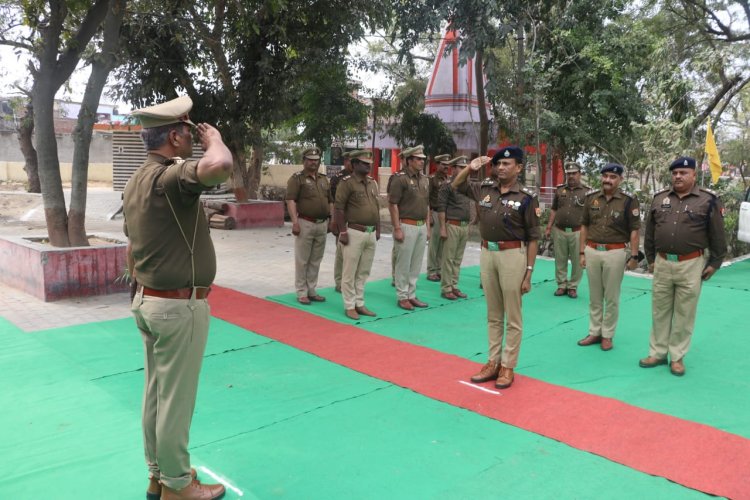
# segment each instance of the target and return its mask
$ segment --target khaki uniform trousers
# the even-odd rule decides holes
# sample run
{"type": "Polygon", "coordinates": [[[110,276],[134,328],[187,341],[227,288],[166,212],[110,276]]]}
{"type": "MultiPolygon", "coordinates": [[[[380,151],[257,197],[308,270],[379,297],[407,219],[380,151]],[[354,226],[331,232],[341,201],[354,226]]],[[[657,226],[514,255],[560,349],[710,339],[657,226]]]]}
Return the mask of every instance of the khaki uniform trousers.
{"type": "Polygon", "coordinates": [[[336,250],[334,264],[334,275],[335,287],[340,290],[341,288],[342,273],[343,267],[343,260],[342,245],[338,241],[338,237],[336,240],[336,250]]]}
{"type": "Polygon", "coordinates": [[[344,306],[348,310],[365,305],[364,295],[365,285],[370,274],[375,254],[376,244],[376,235],[374,231],[369,233],[348,228],[349,241],[347,245],[341,245],[343,257],[343,270],[341,283],[344,306]]]}
{"type": "Polygon", "coordinates": [[[516,368],[522,336],[522,298],[521,287],[526,270],[527,261],[526,256],[526,247],[497,251],[492,251],[482,248],[480,258],[480,268],[481,280],[487,304],[489,352],[489,361],[500,362],[503,367],[510,368],[516,368]],[[503,339],[505,335],[505,344],[503,347],[503,339]]]}
{"type": "Polygon", "coordinates": [[[295,287],[298,298],[317,295],[316,291],[320,264],[324,254],[328,225],[327,221],[317,223],[299,218],[300,233],[295,240],[295,287]]]}
{"type": "Polygon", "coordinates": [[[207,340],[210,312],[207,300],[184,299],[169,299],[145,296],[139,291],[134,298],[131,308],[144,343],[145,361],[145,382],[142,406],[142,422],[145,456],[150,472],[169,488],[182,489],[191,482],[190,468],[191,464],[188,449],[190,427],[195,405],[200,370],[207,340]]]}
{"type": "Polygon", "coordinates": [[[438,213],[436,211],[432,211],[432,222],[430,240],[428,246],[428,255],[427,270],[428,274],[441,274],[442,254],[443,256],[444,240],[440,236],[440,225],[438,213]]]}
{"type": "Polygon", "coordinates": [[[654,266],[652,302],[652,316],[653,320],[650,341],[649,355],[663,360],[668,354],[671,361],[679,361],[687,354],[694,329],[696,311],[702,283],[701,275],[705,265],[705,258],[696,258],[681,262],[668,261],[657,254],[654,266]]]}
{"type": "Polygon", "coordinates": [[[628,254],[626,250],[618,249],[601,251],[585,246],[585,256],[590,298],[589,307],[590,318],[589,335],[612,339],[615,333],[619,315],[619,303],[622,281],[628,254]]]}
{"type": "Polygon", "coordinates": [[[469,230],[469,225],[458,226],[450,224],[446,224],[447,232],[447,238],[444,243],[441,270],[441,289],[442,293],[447,293],[452,291],[452,289],[457,287],[459,278],[460,270],[468,238],[469,230]]]}
{"type": "Polygon", "coordinates": [[[419,226],[407,224],[402,224],[401,226],[404,237],[404,242],[399,242],[394,240],[395,256],[395,283],[397,294],[399,300],[407,300],[412,298],[416,298],[416,283],[420,273],[425,251],[427,230],[426,225],[419,226]]]}
{"type": "Polygon", "coordinates": [[[580,265],[580,232],[576,231],[566,232],[553,225],[552,232],[552,238],[554,246],[556,277],[558,287],[575,290],[577,288],[582,276],[583,269],[580,265]],[[572,265],[570,279],[568,279],[568,260],[572,265]]]}

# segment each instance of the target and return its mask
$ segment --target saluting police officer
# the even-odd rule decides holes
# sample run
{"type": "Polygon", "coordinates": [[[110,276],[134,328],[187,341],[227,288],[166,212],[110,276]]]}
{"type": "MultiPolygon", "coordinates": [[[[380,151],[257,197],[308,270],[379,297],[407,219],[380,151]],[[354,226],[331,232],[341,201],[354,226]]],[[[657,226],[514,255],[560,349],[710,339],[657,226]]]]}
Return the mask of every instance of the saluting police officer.
{"type": "Polygon", "coordinates": [[[583,210],[586,194],[590,188],[581,183],[581,166],[573,162],[565,163],[566,182],[557,186],[552,204],[550,216],[545,232],[547,237],[551,235],[554,246],[556,277],[558,287],[553,295],[560,296],[567,295],[571,298],[577,298],[577,288],[582,276],[579,254],[580,248],[580,233],[583,210]],[[568,264],[570,260],[572,269],[568,279],[568,264]]]}
{"type": "Polygon", "coordinates": [[[192,108],[192,99],[183,96],[161,104],[133,111],[132,115],[138,117],[143,128],[141,134],[148,156],[129,180],[123,194],[124,231],[128,239],[128,271],[140,284],[130,306],[145,346],[145,387],[141,409],[145,457],[151,475],[146,498],[179,499],[213,499],[222,497],[226,489],[220,484],[202,484],[196,478],[196,471],[190,467],[189,432],[195,405],[200,371],[208,335],[210,312],[207,297],[216,272],[216,256],[200,197],[202,192],[225,181],[231,173],[232,157],[216,128],[204,123],[194,125],[187,115],[192,108]],[[196,131],[205,155],[199,160],[191,160],[193,139],[191,129],[196,131]]]}
{"type": "Polygon", "coordinates": [[[647,215],[644,249],[653,277],[652,310],[652,329],[650,337],[649,356],[639,361],[640,367],[649,368],[668,363],[669,357],[671,373],[680,377],[685,374],[684,358],[688,351],[694,328],[696,310],[702,282],[708,280],[719,269],[727,251],[726,239],[723,221],[723,204],[714,192],[697,186],[695,173],[696,161],[689,157],[680,157],[670,165],[672,187],[656,193],[647,215]],[[703,256],[706,248],[710,249],[708,257],[703,256]]]}
{"type": "Polygon", "coordinates": [[[369,316],[377,316],[365,306],[364,289],[371,270],[375,253],[376,243],[380,238],[379,192],[377,183],[369,174],[372,162],[372,153],[368,151],[353,151],[350,157],[353,170],[353,174],[344,178],[338,187],[335,205],[335,213],[339,234],[339,242],[342,247],[343,259],[342,292],[346,316],[354,320],[360,319],[360,315],[369,316]]]}
{"type": "Polygon", "coordinates": [[[440,224],[438,218],[439,191],[443,185],[450,183],[451,171],[450,154],[442,154],[434,157],[434,159],[437,164],[435,173],[429,179],[429,199],[431,218],[431,233],[429,241],[427,267],[427,280],[436,282],[441,280],[441,266],[444,243],[444,239],[440,237],[440,224]]]}
{"type": "MultiPolygon", "coordinates": [[[[468,297],[458,287],[460,269],[468,237],[468,230],[471,217],[471,199],[464,194],[455,190],[449,181],[441,186],[438,195],[437,209],[439,222],[439,238],[444,240],[441,269],[441,296],[449,300],[468,297]]],[[[450,161],[451,166],[459,172],[468,166],[466,156],[460,156],[450,161]]]]}
{"type": "MultiPolygon", "coordinates": [[[[352,175],[352,167],[350,159],[350,152],[345,152],[342,154],[343,162],[343,169],[330,180],[331,197],[335,202],[337,189],[338,185],[343,178],[352,175]]],[[[336,292],[341,292],[341,280],[343,265],[343,258],[341,246],[338,242],[338,228],[335,224],[333,232],[336,239],[336,249],[334,265],[334,274],[335,288],[336,292]]]]}
{"type": "Polygon", "coordinates": [[[537,253],[540,233],[539,220],[540,211],[535,193],[522,186],[517,179],[523,168],[523,151],[514,145],[500,149],[492,158],[492,162],[495,178],[489,177],[480,182],[466,182],[470,170],[479,170],[489,157],[474,158],[469,169],[462,170],[453,181],[453,185],[458,191],[466,194],[478,203],[480,232],[482,239],[480,262],[481,279],[487,303],[489,350],[489,360],[478,373],[471,377],[471,382],[478,383],[496,379],[495,387],[502,389],[510,387],[514,379],[514,370],[517,364],[522,336],[522,295],[531,290],[531,276],[537,253]],[[506,333],[504,348],[503,343],[504,329],[506,333]]]}
{"type": "Polygon", "coordinates": [[[320,264],[324,254],[327,232],[332,231],[334,223],[332,219],[333,201],[327,176],[319,171],[321,150],[314,147],[303,150],[303,170],[295,173],[289,179],[287,185],[286,203],[292,223],[292,233],[295,237],[295,284],[298,302],[304,305],[309,305],[313,302],[322,302],[327,300],[316,292],[320,264]]]}
{"type": "Polygon", "coordinates": [[[583,211],[582,228],[580,232],[580,265],[587,270],[590,296],[589,312],[590,316],[589,331],[587,336],[577,343],[581,346],[599,344],[603,352],[613,348],[613,339],[618,319],[620,291],[626,265],[631,270],[637,266],[638,256],[640,220],[640,207],[638,199],[632,194],[619,189],[624,169],[622,165],[609,163],[600,170],[602,178],[602,189],[588,191],[583,211]]]}
{"type": "Polygon", "coordinates": [[[405,149],[400,153],[405,162],[403,169],[392,176],[388,192],[389,202],[389,209],[393,230],[395,261],[395,284],[397,291],[397,306],[407,310],[412,310],[416,307],[425,307],[429,305],[416,298],[416,283],[421,270],[426,245],[430,231],[429,208],[429,178],[422,173],[425,157],[422,145],[405,149]]]}

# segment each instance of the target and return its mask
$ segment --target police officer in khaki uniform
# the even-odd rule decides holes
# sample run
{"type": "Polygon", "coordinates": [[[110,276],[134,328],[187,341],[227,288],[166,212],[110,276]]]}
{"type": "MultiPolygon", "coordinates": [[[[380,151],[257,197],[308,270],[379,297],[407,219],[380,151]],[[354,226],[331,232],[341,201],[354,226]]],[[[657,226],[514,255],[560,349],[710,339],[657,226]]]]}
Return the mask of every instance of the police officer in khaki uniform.
{"type": "MultiPolygon", "coordinates": [[[[338,185],[343,178],[352,175],[352,167],[350,159],[350,152],[345,152],[342,154],[343,162],[343,168],[339,173],[332,177],[330,182],[331,196],[335,202],[336,197],[336,193],[338,185]]],[[[338,242],[338,227],[335,225],[333,233],[336,239],[336,249],[334,265],[334,274],[335,288],[336,292],[341,292],[341,280],[343,265],[343,256],[341,246],[338,242]]]]}
{"type": "Polygon", "coordinates": [[[142,419],[145,455],[151,475],[146,497],[168,499],[214,499],[224,495],[224,486],[201,484],[195,477],[195,470],[190,468],[189,431],[195,404],[199,375],[207,338],[210,313],[206,298],[216,273],[216,258],[200,196],[203,191],[225,181],[231,173],[232,157],[215,127],[202,123],[196,126],[189,120],[188,114],[192,107],[191,98],[184,96],[161,104],[133,111],[143,127],[142,136],[148,156],[126,185],[123,196],[124,231],[128,238],[128,271],[139,283],[131,308],[144,343],[145,359],[145,387],[142,408],[142,419]],[[192,155],[193,126],[205,153],[199,161],[185,159],[192,155]]]}
{"type": "Polygon", "coordinates": [[[428,249],[427,274],[427,280],[436,282],[441,281],[441,268],[444,240],[440,236],[440,226],[437,208],[439,203],[438,198],[439,192],[442,186],[451,182],[451,157],[448,153],[433,157],[437,164],[436,171],[429,179],[429,199],[431,219],[431,232],[428,249]]]}
{"type": "Polygon", "coordinates": [[[634,195],[619,189],[624,169],[620,164],[610,163],[601,168],[602,180],[602,189],[588,191],[585,201],[580,238],[580,262],[582,267],[587,269],[590,297],[590,322],[588,335],[577,343],[581,346],[599,344],[603,351],[611,350],[619,313],[619,301],[622,281],[626,265],[631,270],[637,266],[640,222],[640,208],[638,200],[634,195]]]}
{"type": "MultiPolygon", "coordinates": [[[[454,189],[450,181],[442,185],[438,194],[438,200],[437,207],[439,227],[439,238],[444,241],[441,269],[441,296],[449,300],[468,297],[458,287],[460,269],[468,237],[471,214],[471,199],[464,194],[454,189]]],[[[451,166],[459,172],[465,169],[468,165],[466,156],[460,156],[450,161],[451,166]]]]}
{"type": "Polygon", "coordinates": [[[372,162],[372,154],[368,151],[353,151],[351,155],[353,174],[344,178],[338,187],[335,205],[335,213],[339,234],[339,241],[342,248],[343,258],[342,292],[346,316],[354,320],[360,319],[360,315],[377,316],[365,306],[364,289],[370,273],[375,253],[376,243],[380,238],[379,191],[377,183],[369,174],[372,162]]]}
{"type": "Polygon", "coordinates": [[[390,217],[392,222],[395,253],[395,285],[397,290],[398,306],[407,310],[412,310],[416,307],[425,307],[429,305],[416,298],[416,283],[421,270],[425,249],[430,231],[429,208],[429,178],[422,173],[425,157],[422,145],[405,149],[400,153],[405,162],[404,168],[392,176],[388,192],[390,217]]]}
{"type": "MultiPolygon", "coordinates": [[[[480,262],[481,280],[487,304],[488,320],[489,360],[478,373],[470,378],[476,384],[496,379],[495,387],[502,389],[510,387],[514,379],[514,370],[517,364],[522,336],[522,295],[531,290],[531,276],[537,253],[540,234],[539,219],[540,211],[535,193],[522,186],[517,179],[523,168],[523,151],[514,145],[500,149],[491,159],[495,178],[489,177],[480,182],[466,182],[469,174],[469,169],[463,169],[452,182],[454,187],[478,203],[480,232],[482,239],[480,262]],[[503,348],[504,329],[505,333],[505,344],[503,348]]],[[[489,158],[479,157],[471,161],[470,169],[478,171],[489,158]]]]}
{"type": "Polygon", "coordinates": [[[580,231],[586,194],[590,188],[581,183],[581,167],[576,163],[567,163],[565,167],[566,183],[558,185],[555,192],[548,224],[545,233],[548,238],[551,234],[554,247],[557,288],[553,295],[558,296],[567,295],[571,298],[577,298],[577,287],[582,276],[579,254],[580,248],[580,231]],[[571,275],[568,279],[568,261],[572,264],[571,275]]]}
{"type": "Polygon", "coordinates": [[[318,171],[320,166],[320,149],[313,147],[303,151],[303,170],[295,173],[289,179],[287,185],[286,203],[292,223],[292,232],[295,237],[295,285],[299,304],[309,305],[313,302],[322,302],[327,300],[316,292],[320,264],[324,254],[327,232],[332,231],[334,223],[332,218],[333,204],[329,182],[326,175],[318,171]]]}
{"type": "Polygon", "coordinates": [[[696,310],[702,282],[707,280],[719,269],[727,251],[726,238],[723,221],[723,205],[714,192],[697,186],[695,173],[696,163],[694,158],[680,157],[670,165],[672,188],[656,193],[646,218],[645,252],[653,277],[652,312],[653,319],[649,350],[649,356],[639,361],[640,367],[649,368],[668,363],[669,356],[671,373],[680,377],[685,374],[684,358],[688,351],[694,328],[696,310]],[[708,257],[703,256],[706,248],[710,249],[708,257]]]}

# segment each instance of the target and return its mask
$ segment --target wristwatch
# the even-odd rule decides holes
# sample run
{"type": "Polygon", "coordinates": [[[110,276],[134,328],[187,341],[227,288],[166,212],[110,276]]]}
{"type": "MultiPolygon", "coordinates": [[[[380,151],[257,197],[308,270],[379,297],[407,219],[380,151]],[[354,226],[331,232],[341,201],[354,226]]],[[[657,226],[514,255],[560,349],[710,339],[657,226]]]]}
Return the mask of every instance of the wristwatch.
{"type": "Polygon", "coordinates": [[[638,259],[638,255],[631,255],[628,260],[635,260],[637,261],[638,259]]]}
{"type": "Polygon", "coordinates": [[[533,266],[526,266],[526,270],[531,271],[533,271],[533,266]]]}

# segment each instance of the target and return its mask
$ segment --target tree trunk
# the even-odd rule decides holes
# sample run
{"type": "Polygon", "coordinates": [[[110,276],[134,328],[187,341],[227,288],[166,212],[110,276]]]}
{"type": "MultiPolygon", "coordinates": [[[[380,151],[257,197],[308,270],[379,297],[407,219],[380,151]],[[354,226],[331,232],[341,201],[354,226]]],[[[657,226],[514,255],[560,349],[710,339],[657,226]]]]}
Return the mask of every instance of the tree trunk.
{"type": "Polygon", "coordinates": [[[524,80],[525,52],[524,29],[522,22],[519,20],[516,28],[517,50],[518,51],[517,60],[516,76],[517,80],[517,95],[516,110],[517,128],[516,132],[519,146],[522,146],[525,142],[525,135],[522,130],[523,100],[525,89],[524,80]]]}
{"type": "Polygon", "coordinates": [[[489,121],[486,106],[486,101],[484,85],[484,73],[483,52],[483,48],[478,48],[476,52],[474,64],[475,73],[474,77],[476,82],[477,98],[480,126],[480,149],[479,154],[484,156],[487,152],[489,143],[489,121]]]}
{"type": "Polygon", "coordinates": [[[258,195],[261,181],[264,150],[263,145],[257,144],[252,147],[252,155],[250,160],[249,177],[248,182],[250,197],[253,199],[258,199],[258,195]]]}
{"type": "Polygon", "coordinates": [[[34,120],[32,102],[30,98],[26,106],[26,114],[22,119],[18,131],[18,138],[21,150],[25,161],[24,170],[27,176],[27,192],[32,193],[41,193],[41,189],[38,170],[38,161],[36,149],[34,147],[33,142],[34,120]]]}
{"type": "Polygon", "coordinates": [[[116,64],[116,53],[118,49],[120,34],[120,29],[125,10],[125,0],[112,0],[109,7],[104,23],[104,38],[101,52],[93,56],[92,69],[85,91],[76,126],[73,134],[74,144],[71,197],[68,218],[68,234],[71,245],[76,246],[88,246],[88,239],[85,228],[85,220],[88,174],[90,145],[92,140],[93,126],[96,121],[97,110],[101,95],[109,74],[116,64]]]}
{"type": "Polygon", "coordinates": [[[36,141],[39,164],[39,175],[47,228],[50,244],[57,247],[70,247],[67,228],[67,216],[59,166],[59,162],[53,115],[55,89],[49,77],[41,71],[34,83],[32,90],[32,96],[36,134],[36,141]]]}

